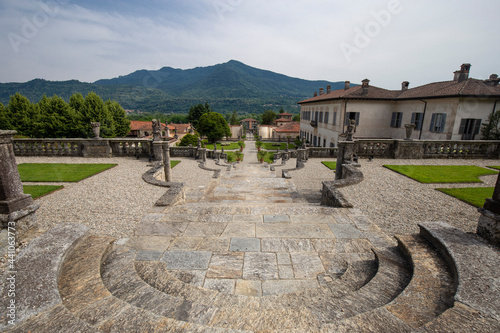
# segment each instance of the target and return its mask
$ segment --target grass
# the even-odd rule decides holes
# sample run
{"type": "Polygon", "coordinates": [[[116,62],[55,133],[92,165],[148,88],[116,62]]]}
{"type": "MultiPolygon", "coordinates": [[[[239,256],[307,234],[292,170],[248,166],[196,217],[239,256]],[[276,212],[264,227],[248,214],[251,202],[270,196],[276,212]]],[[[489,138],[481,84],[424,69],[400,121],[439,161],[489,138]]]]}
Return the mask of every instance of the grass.
{"type": "Polygon", "coordinates": [[[500,166],[486,166],[489,168],[500,170],[500,166]]]}
{"type": "Polygon", "coordinates": [[[271,163],[275,162],[274,161],[274,152],[266,152],[266,155],[264,157],[264,162],[271,163]]]}
{"type": "Polygon", "coordinates": [[[471,188],[439,188],[435,190],[437,190],[454,197],[460,200],[479,208],[483,207],[484,203],[487,198],[492,198],[494,190],[494,187],[473,187],[471,188]]]}
{"type": "Polygon", "coordinates": [[[27,182],[77,182],[116,166],[118,164],[71,164],[49,163],[26,163],[18,165],[19,173],[22,181],[27,182]]]}
{"type": "Polygon", "coordinates": [[[60,189],[64,187],[62,186],[46,185],[23,185],[23,192],[26,194],[30,194],[34,200],[35,199],[51,193],[60,189]]]}
{"type": "MultiPolygon", "coordinates": [[[[228,163],[236,162],[237,160],[237,153],[235,152],[229,152],[227,153],[228,157],[227,156],[228,163]]],[[[244,154],[240,153],[240,158],[242,162],[244,158],[244,154]]]]}
{"type": "MultiPolygon", "coordinates": [[[[279,148],[281,150],[286,150],[287,148],[287,143],[281,143],[280,146],[274,146],[272,145],[277,143],[263,143],[261,148],[263,149],[270,150],[275,150],[279,148]]],[[[288,149],[295,149],[295,145],[291,143],[288,145],[288,149]]]]}
{"type": "MultiPolygon", "coordinates": [[[[224,148],[224,150],[239,150],[240,148],[237,142],[232,142],[227,146],[223,146],[219,143],[217,143],[217,150],[221,150],[221,148],[224,148]]],[[[209,150],[213,150],[214,149],[214,145],[212,144],[205,144],[205,148],[209,150]]]]}
{"type": "Polygon", "coordinates": [[[498,172],[475,166],[444,166],[402,165],[383,165],[387,168],[422,183],[481,183],[479,176],[496,174],[498,172]]]}
{"type": "Polygon", "coordinates": [[[177,164],[181,163],[181,161],[170,161],[171,168],[175,167],[177,164]]]}
{"type": "Polygon", "coordinates": [[[334,162],[322,161],[321,163],[327,167],[331,170],[336,170],[336,164],[338,163],[334,162]]]}

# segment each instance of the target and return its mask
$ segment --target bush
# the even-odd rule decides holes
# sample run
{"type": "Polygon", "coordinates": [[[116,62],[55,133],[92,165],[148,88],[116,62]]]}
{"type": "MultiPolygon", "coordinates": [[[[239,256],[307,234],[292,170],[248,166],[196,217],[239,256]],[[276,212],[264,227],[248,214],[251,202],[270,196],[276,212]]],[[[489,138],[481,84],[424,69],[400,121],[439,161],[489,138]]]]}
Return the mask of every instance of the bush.
{"type": "Polygon", "coordinates": [[[188,132],[182,139],[179,144],[179,146],[189,146],[190,144],[195,147],[197,146],[198,142],[198,135],[189,134],[188,132]]]}

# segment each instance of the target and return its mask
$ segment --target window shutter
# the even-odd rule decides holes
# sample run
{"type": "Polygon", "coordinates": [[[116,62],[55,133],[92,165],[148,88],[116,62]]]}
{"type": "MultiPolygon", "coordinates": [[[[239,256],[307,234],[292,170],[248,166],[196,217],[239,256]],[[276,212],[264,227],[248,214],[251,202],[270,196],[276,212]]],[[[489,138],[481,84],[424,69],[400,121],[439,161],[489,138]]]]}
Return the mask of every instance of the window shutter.
{"type": "Polygon", "coordinates": [[[392,113],[391,122],[391,127],[396,127],[396,117],[397,113],[395,112],[392,113]]]}
{"type": "Polygon", "coordinates": [[[403,116],[401,112],[398,112],[397,115],[397,122],[396,127],[400,128],[401,126],[402,120],[402,116],[403,116]]]}
{"type": "Polygon", "coordinates": [[[333,124],[335,127],[336,124],[337,112],[334,112],[333,115],[333,124]]]}
{"type": "Polygon", "coordinates": [[[412,113],[411,122],[413,124],[417,124],[415,123],[416,117],[416,113],[412,113]]]}
{"type": "Polygon", "coordinates": [[[473,134],[475,135],[479,134],[482,120],[480,119],[476,119],[475,122],[474,126],[474,130],[473,134]]]}
{"type": "Polygon", "coordinates": [[[326,112],[325,114],[324,123],[327,124],[328,124],[329,120],[329,112],[326,112]]]}
{"type": "Polygon", "coordinates": [[[432,115],[430,127],[429,131],[434,132],[435,128],[435,125],[436,115],[434,112],[432,115]]]}
{"type": "Polygon", "coordinates": [[[358,112],[356,112],[355,115],[356,126],[358,126],[360,121],[360,113],[358,112]]]}
{"type": "Polygon", "coordinates": [[[441,118],[441,122],[439,132],[442,133],[443,133],[445,128],[447,115],[446,113],[443,113],[441,118]]]}
{"type": "Polygon", "coordinates": [[[351,112],[347,112],[346,114],[345,121],[345,125],[349,125],[350,116],[351,112]]]}
{"type": "Polygon", "coordinates": [[[465,130],[465,126],[466,126],[467,119],[462,119],[461,122],[459,130],[459,133],[457,134],[464,134],[465,130]]]}

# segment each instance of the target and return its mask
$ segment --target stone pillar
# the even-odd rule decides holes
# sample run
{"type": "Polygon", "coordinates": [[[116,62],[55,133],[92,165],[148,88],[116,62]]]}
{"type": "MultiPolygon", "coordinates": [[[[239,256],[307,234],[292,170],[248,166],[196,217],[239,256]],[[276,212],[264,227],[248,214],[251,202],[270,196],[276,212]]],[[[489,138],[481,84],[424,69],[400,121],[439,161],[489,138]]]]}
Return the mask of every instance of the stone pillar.
{"type": "Polygon", "coordinates": [[[201,149],[202,159],[203,162],[206,162],[207,158],[207,150],[208,149],[205,148],[201,149]]]}
{"type": "Polygon", "coordinates": [[[16,232],[22,232],[28,229],[36,226],[36,222],[35,211],[40,207],[34,203],[31,195],[23,194],[23,189],[15,158],[13,146],[13,136],[18,132],[14,131],[0,131],[0,221],[3,229],[14,224],[16,232]]]}
{"type": "Polygon", "coordinates": [[[162,161],[163,159],[162,154],[163,156],[162,149],[163,141],[153,141],[152,144],[152,151],[154,158],[155,161],[162,161]]]}
{"type": "Polygon", "coordinates": [[[500,175],[499,173],[493,195],[491,199],[486,199],[484,206],[484,208],[480,208],[479,211],[481,214],[478,225],[477,230],[477,234],[498,246],[500,246],[500,175]]]}
{"type": "Polygon", "coordinates": [[[172,174],[170,160],[169,142],[164,142],[163,146],[163,160],[165,177],[165,181],[168,182],[172,182],[172,174]]]}
{"type": "Polygon", "coordinates": [[[342,169],[343,171],[342,165],[346,163],[352,163],[353,160],[354,150],[355,143],[351,141],[345,141],[343,142],[339,142],[338,145],[337,156],[336,173],[335,178],[336,180],[341,179],[343,178],[342,169]]]}

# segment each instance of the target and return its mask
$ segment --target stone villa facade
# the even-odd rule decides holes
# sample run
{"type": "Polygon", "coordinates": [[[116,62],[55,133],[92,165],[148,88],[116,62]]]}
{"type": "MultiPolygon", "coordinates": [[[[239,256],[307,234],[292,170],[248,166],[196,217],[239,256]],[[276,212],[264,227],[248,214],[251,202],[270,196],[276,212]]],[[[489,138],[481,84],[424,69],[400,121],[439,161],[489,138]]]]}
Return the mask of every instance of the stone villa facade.
{"type": "Polygon", "coordinates": [[[403,82],[401,90],[388,90],[371,85],[368,79],[362,80],[362,85],[351,87],[347,80],[344,89],[331,91],[328,85],[326,92],[321,88],[319,93],[309,99],[299,102],[301,106],[301,118],[300,133],[312,146],[323,147],[335,147],[339,141],[344,140],[350,118],[356,121],[356,127],[354,137],[358,139],[406,139],[406,124],[415,124],[411,139],[444,140],[479,140],[481,124],[485,122],[490,114],[500,110],[500,80],[496,74],[492,74],[489,79],[484,80],[469,78],[471,64],[463,64],[460,70],[455,72],[453,80],[449,81],[431,83],[410,89],[407,81],[403,82]]]}

